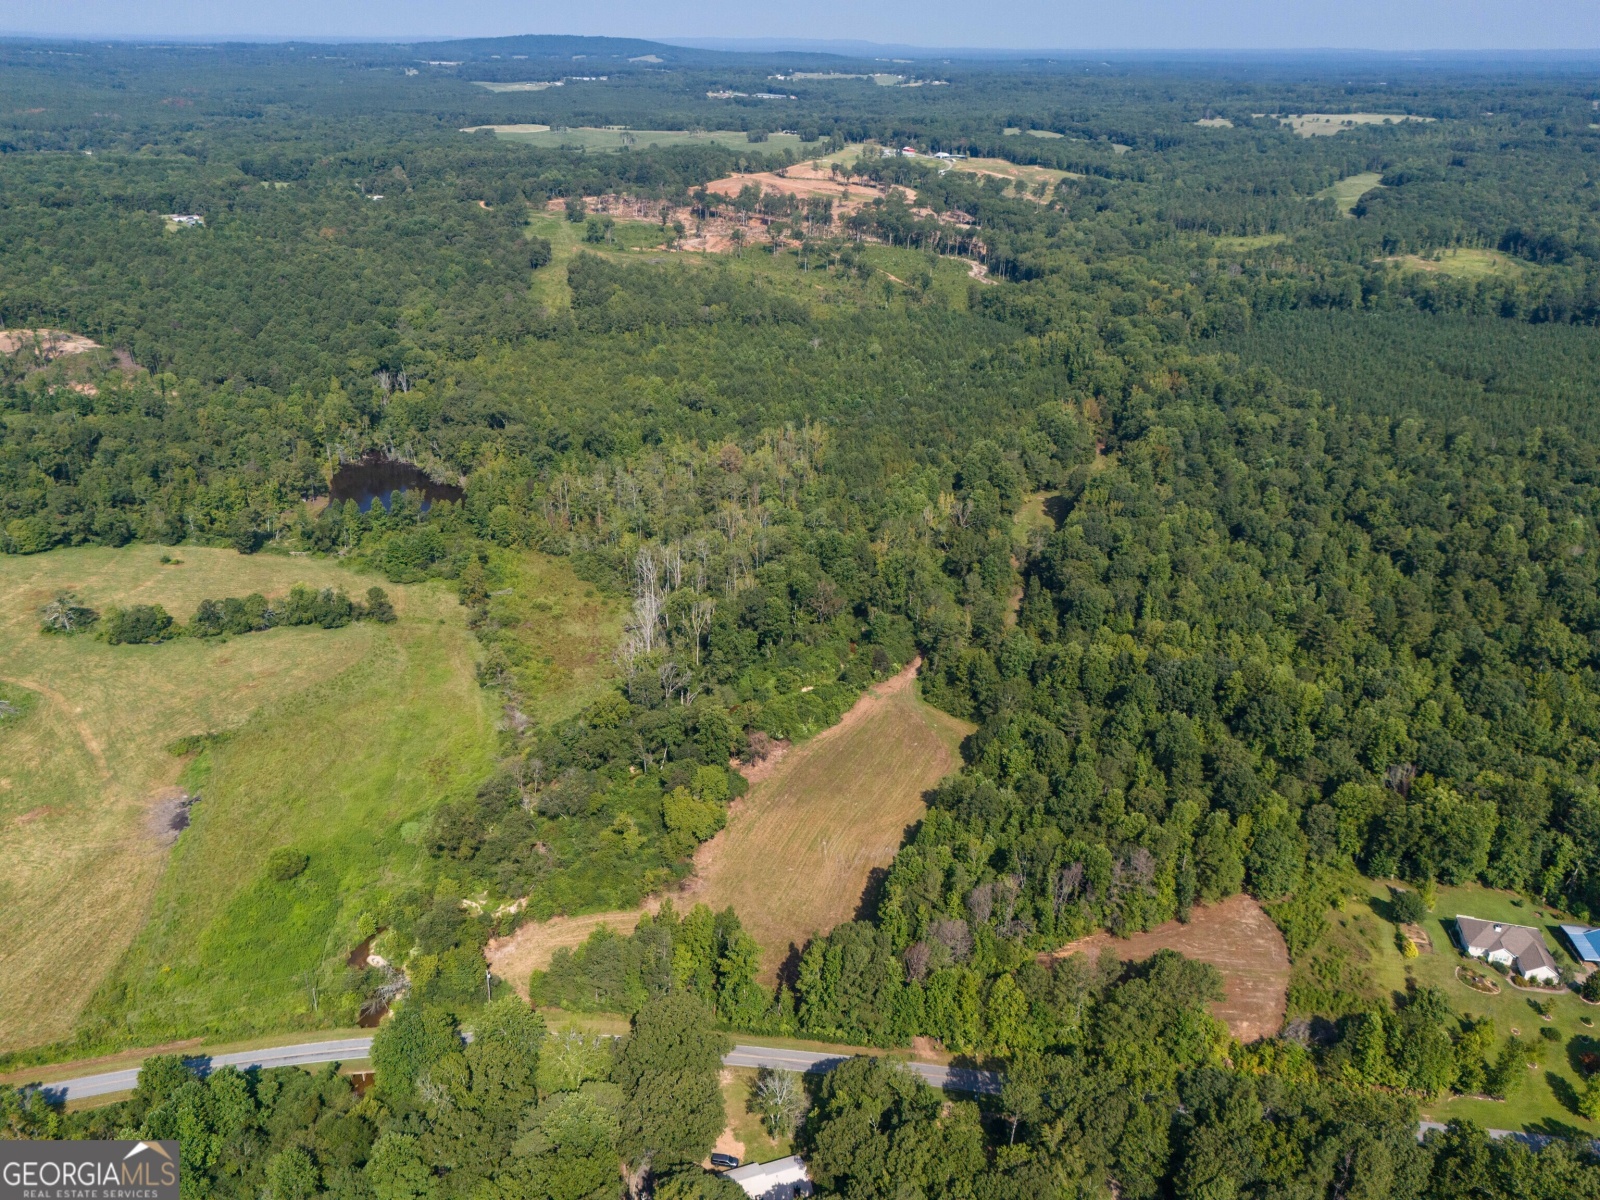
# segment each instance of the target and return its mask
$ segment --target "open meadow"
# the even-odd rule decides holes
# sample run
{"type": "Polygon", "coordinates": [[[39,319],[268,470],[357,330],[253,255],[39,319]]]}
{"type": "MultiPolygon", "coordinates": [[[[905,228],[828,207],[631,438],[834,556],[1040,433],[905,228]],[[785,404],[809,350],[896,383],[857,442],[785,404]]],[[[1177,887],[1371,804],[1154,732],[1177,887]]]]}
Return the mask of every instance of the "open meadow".
{"type": "Polygon", "coordinates": [[[801,149],[801,137],[791,133],[771,133],[765,142],[752,143],[747,133],[741,130],[678,130],[626,129],[618,127],[558,127],[523,125],[492,125],[471,128],[492,130],[497,138],[542,148],[611,152],[680,146],[717,144],[729,147],[743,147],[763,153],[782,149],[801,149]]]}
{"type": "MultiPolygon", "coordinates": [[[[89,636],[49,638],[38,633],[38,608],[69,587],[92,607],[158,602],[184,622],[202,599],[259,591],[272,598],[301,583],[358,593],[378,581],[323,559],[184,547],[165,565],[160,546],[0,558],[0,696],[12,710],[0,724],[0,819],[8,849],[0,869],[0,1051],[63,1040],[78,1030],[103,1044],[207,1034],[241,1034],[329,1023],[317,992],[324,965],[347,952],[358,920],[380,897],[420,881],[428,863],[417,839],[432,806],[471,789],[492,768],[498,712],[473,674],[481,649],[449,584],[390,586],[397,623],[275,629],[238,637],[113,646],[89,636]],[[310,855],[308,869],[286,885],[265,878],[263,860],[279,845],[310,855]],[[169,750],[175,739],[204,735],[198,754],[180,757],[169,750]],[[187,797],[195,798],[182,834],[171,826],[187,797]]],[[[611,606],[556,559],[508,554],[497,559],[496,619],[527,651],[514,669],[534,719],[558,717],[589,700],[610,669],[605,653],[618,623],[611,606]]]]}
{"type": "Polygon", "coordinates": [[[1330,187],[1316,194],[1318,198],[1331,199],[1342,214],[1347,217],[1354,217],[1354,209],[1361,198],[1368,193],[1382,186],[1381,182],[1382,176],[1380,172],[1363,172],[1340,179],[1330,187]]]}
{"type": "MultiPolygon", "coordinates": [[[[165,748],[178,737],[241,728],[258,709],[289,706],[322,681],[340,677],[416,626],[417,599],[408,588],[391,590],[402,619],[392,632],[366,623],[335,630],[279,629],[238,639],[182,640],[155,646],[111,646],[90,637],[43,637],[36,611],[60,590],[72,588],[89,606],[159,602],[183,621],[208,596],[285,593],[294,582],[356,590],[369,582],[329,562],[185,547],[177,564],[163,565],[161,547],[139,546],[0,558],[0,680],[32,698],[22,719],[0,727],[0,822],[7,847],[0,868],[0,1049],[58,1040],[70,1032],[90,995],[130,944],[148,911],[172,843],[171,808],[185,763],[165,748]]],[[[203,801],[192,812],[197,826],[214,819],[203,801]]],[[[265,854],[256,845],[234,847],[236,853],[265,854]]]]}
{"type": "Polygon", "coordinates": [[[1350,113],[1304,113],[1279,117],[1280,123],[1289,127],[1302,137],[1329,136],[1367,125],[1388,125],[1409,122],[1432,123],[1436,118],[1404,114],[1390,114],[1371,112],[1354,112],[1350,113]]]}

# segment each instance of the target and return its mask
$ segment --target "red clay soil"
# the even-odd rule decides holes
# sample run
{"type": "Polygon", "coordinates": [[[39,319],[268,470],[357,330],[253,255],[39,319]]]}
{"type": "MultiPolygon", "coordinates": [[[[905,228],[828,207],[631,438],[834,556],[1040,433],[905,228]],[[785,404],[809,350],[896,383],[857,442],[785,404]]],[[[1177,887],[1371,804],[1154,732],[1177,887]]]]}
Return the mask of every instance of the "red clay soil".
{"type": "Polygon", "coordinates": [[[1290,966],[1286,945],[1277,927],[1253,899],[1241,893],[1211,906],[1196,906],[1188,924],[1173,921],[1129,938],[1118,938],[1103,932],[1081,939],[1043,957],[1053,959],[1081,952],[1095,958],[1108,946],[1125,961],[1142,961],[1163,948],[1173,949],[1190,958],[1212,963],[1223,976],[1225,998],[1213,1006],[1214,1014],[1226,1023],[1235,1038],[1245,1043],[1277,1034],[1285,1018],[1290,966]]]}

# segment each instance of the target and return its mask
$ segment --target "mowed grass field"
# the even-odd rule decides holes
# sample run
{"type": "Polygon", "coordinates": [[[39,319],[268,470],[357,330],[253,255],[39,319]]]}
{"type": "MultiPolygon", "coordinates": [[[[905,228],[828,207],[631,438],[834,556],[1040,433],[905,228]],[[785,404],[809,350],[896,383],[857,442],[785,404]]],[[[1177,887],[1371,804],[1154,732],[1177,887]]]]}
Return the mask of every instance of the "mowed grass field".
{"type": "Polygon", "coordinates": [[[972,727],[921,702],[913,666],[868,691],[838,724],[791,750],[770,776],[750,789],[720,835],[702,847],[696,859],[697,875],[704,884],[691,898],[719,910],[731,904],[761,948],[763,978],[772,981],[790,949],[855,917],[872,870],[889,866],[910,828],[924,813],[923,793],[959,765],[958,743],[972,727]]]}
{"type": "MultiPolygon", "coordinates": [[[[854,918],[873,870],[890,865],[908,830],[924,813],[923,793],[959,765],[959,742],[972,727],[921,702],[913,666],[868,690],[838,724],[793,748],[732,807],[727,827],[696,853],[696,873],[675,902],[680,912],[699,902],[720,910],[731,905],[761,948],[762,978],[771,983],[791,948],[854,918]]],[[[488,949],[493,970],[525,994],[530,972],[547,968],[556,949],[576,947],[603,923],[626,935],[636,926],[642,909],[531,922],[488,949]]]]}
{"type": "Polygon", "coordinates": [[[1353,216],[1353,210],[1362,196],[1380,187],[1382,175],[1378,172],[1366,172],[1349,176],[1339,180],[1329,188],[1317,194],[1318,198],[1332,199],[1342,214],[1348,217],[1353,216]]]}
{"type": "MultiPolygon", "coordinates": [[[[109,646],[90,637],[58,638],[39,635],[37,609],[61,589],[72,588],[91,606],[158,602],[183,621],[206,596],[285,593],[294,582],[354,589],[370,583],[328,562],[185,547],[176,552],[180,565],[160,564],[161,548],[139,546],[122,549],[82,549],[0,559],[0,678],[33,697],[25,717],[0,727],[0,825],[6,849],[0,867],[0,1050],[58,1040],[70,1033],[90,995],[133,941],[150,907],[168,857],[167,837],[151,826],[154,810],[179,780],[186,763],[164,749],[177,736],[243,727],[258,709],[299,705],[310,690],[384,656],[422,629],[419,606],[428,610],[427,641],[447,640],[432,613],[438,602],[412,589],[390,588],[403,620],[390,630],[361,624],[339,630],[283,629],[225,641],[181,640],[158,646],[109,646]]],[[[203,828],[228,804],[235,769],[219,773],[210,808],[195,806],[195,826],[203,828]]],[[[292,777],[306,781],[322,737],[305,746],[292,777]]],[[[238,854],[265,854],[260,843],[230,848],[226,866],[236,870],[238,854]]],[[[206,883],[230,895],[229,878],[206,871],[206,883]]],[[[219,754],[237,757],[250,740],[248,733],[219,754]]]]}

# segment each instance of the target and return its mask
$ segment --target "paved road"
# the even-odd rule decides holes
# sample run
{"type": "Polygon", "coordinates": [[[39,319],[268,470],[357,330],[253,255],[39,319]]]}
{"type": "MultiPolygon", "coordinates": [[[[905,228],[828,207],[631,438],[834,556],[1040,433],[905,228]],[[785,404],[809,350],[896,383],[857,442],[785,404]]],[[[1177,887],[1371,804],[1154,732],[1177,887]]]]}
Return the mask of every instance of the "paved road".
{"type": "MultiPolygon", "coordinates": [[[[223,1066],[250,1067],[308,1066],[336,1061],[352,1061],[367,1058],[372,1040],[370,1036],[200,1057],[189,1060],[207,1070],[223,1066]]],[[[830,1070],[846,1060],[846,1056],[780,1048],[739,1044],[723,1061],[727,1066],[764,1067],[792,1070],[804,1073],[830,1070]]],[[[84,1099],[129,1091],[137,1084],[138,1067],[134,1067],[41,1085],[46,1094],[63,1101],[84,1099]]],[[[994,1073],[923,1063],[909,1063],[910,1068],[931,1085],[952,1090],[979,1093],[998,1092],[1001,1079],[994,1073]]]]}

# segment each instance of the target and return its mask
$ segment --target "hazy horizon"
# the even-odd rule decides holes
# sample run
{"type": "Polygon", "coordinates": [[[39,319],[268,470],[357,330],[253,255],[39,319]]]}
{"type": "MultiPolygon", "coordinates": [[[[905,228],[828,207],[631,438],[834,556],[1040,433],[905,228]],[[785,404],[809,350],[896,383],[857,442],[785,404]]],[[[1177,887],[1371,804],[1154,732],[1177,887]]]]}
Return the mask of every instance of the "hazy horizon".
{"type": "Polygon", "coordinates": [[[969,6],[942,0],[928,2],[823,0],[802,10],[711,0],[696,3],[601,0],[577,14],[498,0],[452,9],[422,0],[283,0],[271,6],[179,0],[53,0],[0,0],[0,37],[272,41],[315,40],[406,42],[531,34],[627,37],[682,44],[741,41],[832,42],[934,51],[1265,52],[1317,51],[1355,53],[1586,51],[1600,47],[1600,6],[1589,0],[1554,0],[1537,7],[1501,0],[1464,5],[1446,0],[1358,0],[1339,6],[1247,0],[1141,0],[1116,4],[1054,4],[1041,0],[1013,0],[985,8],[981,24],[969,6]]]}

